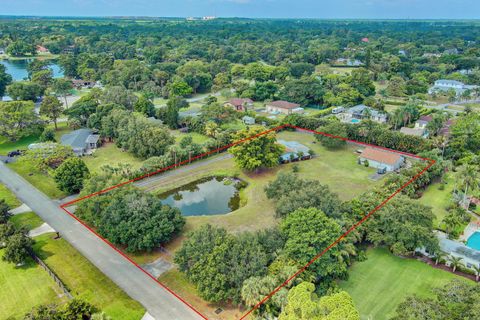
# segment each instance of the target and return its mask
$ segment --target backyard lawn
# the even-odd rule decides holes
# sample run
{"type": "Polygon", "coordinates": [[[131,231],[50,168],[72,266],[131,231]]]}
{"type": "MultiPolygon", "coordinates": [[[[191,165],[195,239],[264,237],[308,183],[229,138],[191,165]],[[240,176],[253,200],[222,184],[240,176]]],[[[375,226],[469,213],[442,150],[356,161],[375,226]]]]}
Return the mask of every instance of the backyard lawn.
{"type": "Polygon", "coordinates": [[[0,312],[0,319],[9,319],[10,316],[14,319],[23,318],[23,315],[31,310],[34,306],[42,304],[63,303],[65,298],[60,297],[61,291],[50,277],[46,271],[36,264],[33,260],[29,259],[27,263],[21,267],[17,267],[13,264],[2,261],[3,250],[0,250],[0,299],[1,303],[0,312]]]}
{"type": "Polygon", "coordinates": [[[53,240],[54,234],[50,233],[36,237],[35,242],[34,249],[37,254],[57,275],[71,291],[72,295],[85,300],[93,304],[103,311],[113,319],[127,319],[136,320],[141,319],[145,311],[143,307],[137,302],[128,297],[125,293],[63,239],[53,240]]]}
{"type": "Polygon", "coordinates": [[[436,269],[422,262],[410,259],[399,258],[391,254],[388,250],[381,248],[367,250],[368,260],[356,263],[349,269],[349,280],[340,282],[340,287],[348,292],[352,297],[356,306],[360,312],[362,320],[372,319],[376,320],[389,319],[395,314],[396,307],[409,295],[415,294],[421,297],[429,297],[431,288],[443,285],[454,278],[464,279],[443,270],[436,269]]]}
{"type": "Polygon", "coordinates": [[[116,165],[120,163],[126,164],[130,165],[133,170],[137,169],[142,165],[142,160],[135,157],[130,153],[123,151],[119,148],[113,143],[105,143],[102,147],[98,148],[92,155],[86,156],[82,158],[86,164],[89,169],[91,173],[98,172],[100,168],[104,165],[116,165]]]}
{"type": "Polygon", "coordinates": [[[436,227],[441,229],[441,222],[447,214],[447,207],[450,205],[455,184],[455,179],[452,173],[447,173],[445,177],[447,183],[442,191],[440,188],[441,183],[434,183],[428,186],[422,196],[418,201],[423,204],[432,207],[433,212],[436,218],[435,223],[436,227]]]}

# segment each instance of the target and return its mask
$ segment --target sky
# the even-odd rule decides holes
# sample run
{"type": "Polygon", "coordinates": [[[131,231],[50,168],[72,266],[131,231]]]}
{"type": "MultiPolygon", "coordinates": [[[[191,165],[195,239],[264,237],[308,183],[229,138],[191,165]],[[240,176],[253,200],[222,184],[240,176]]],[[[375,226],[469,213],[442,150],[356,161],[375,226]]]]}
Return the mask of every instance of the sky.
{"type": "Polygon", "coordinates": [[[279,18],[346,18],[381,19],[480,19],[480,0],[0,0],[0,15],[70,16],[140,16],[173,17],[203,16],[210,15],[222,17],[279,18]]]}

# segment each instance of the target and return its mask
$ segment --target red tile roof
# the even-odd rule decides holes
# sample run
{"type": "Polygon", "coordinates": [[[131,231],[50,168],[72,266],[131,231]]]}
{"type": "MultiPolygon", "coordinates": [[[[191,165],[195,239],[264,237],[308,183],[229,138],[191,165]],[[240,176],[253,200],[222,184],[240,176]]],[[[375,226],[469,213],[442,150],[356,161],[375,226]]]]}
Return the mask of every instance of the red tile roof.
{"type": "Polygon", "coordinates": [[[402,157],[399,154],[374,148],[370,147],[366,147],[368,148],[365,148],[360,157],[369,160],[371,160],[386,164],[393,165],[397,163],[402,157]]]}
{"type": "Polygon", "coordinates": [[[234,106],[243,106],[245,103],[250,104],[254,102],[250,99],[248,98],[242,99],[244,98],[233,98],[228,101],[228,102],[232,104],[234,106]]]}
{"type": "Polygon", "coordinates": [[[271,106],[283,109],[294,109],[300,107],[300,105],[295,103],[293,103],[286,101],[279,100],[277,101],[273,101],[269,103],[266,104],[269,106],[271,106]]]}

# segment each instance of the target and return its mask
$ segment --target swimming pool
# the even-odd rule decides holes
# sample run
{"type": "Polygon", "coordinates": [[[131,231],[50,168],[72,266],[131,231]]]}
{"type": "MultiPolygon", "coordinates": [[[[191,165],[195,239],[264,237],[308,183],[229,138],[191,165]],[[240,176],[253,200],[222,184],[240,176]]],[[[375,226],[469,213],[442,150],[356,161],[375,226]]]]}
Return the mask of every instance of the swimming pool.
{"type": "Polygon", "coordinates": [[[466,245],[471,248],[476,250],[480,251],[480,232],[476,231],[478,232],[475,232],[468,238],[467,243],[466,245]]]}
{"type": "Polygon", "coordinates": [[[351,119],[351,121],[349,122],[354,123],[358,123],[361,121],[358,119],[351,119]]]}

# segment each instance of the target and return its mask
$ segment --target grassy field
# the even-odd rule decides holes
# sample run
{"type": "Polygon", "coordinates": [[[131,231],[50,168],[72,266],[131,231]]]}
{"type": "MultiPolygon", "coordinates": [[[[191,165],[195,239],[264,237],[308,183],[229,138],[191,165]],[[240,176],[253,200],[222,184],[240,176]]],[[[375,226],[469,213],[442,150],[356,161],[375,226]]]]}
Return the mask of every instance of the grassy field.
{"type": "Polygon", "coordinates": [[[82,158],[86,164],[89,169],[91,173],[98,172],[100,168],[104,165],[115,165],[119,163],[124,163],[130,165],[132,169],[137,169],[142,165],[142,160],[135,157],[130,153],[123,151],[117,147],[114,143],[106,143],[100,148],[95,151],[93,155],[89,156],[86,156],[82,158]]]}
{"type": "Polygon", "coordinates": [[[169,131],[174,137],[177,143],[180,142],[181,139],[185,137],[190,136],[192,137],[194,143],[198,143],[201,144],[208,140],[209,138],[208,136],[200,134],[195,132],[183,133],[178,130],[169,130],[169,131]]]}
{"type": "Polygon", "coordinates": [[[418,201],[423,204],[432,207],[433,212],[436,218],[435,220],[435,224],[437,228],[441,228],[441,222],[447,214],[447,207],[450,205],[455,184],[455,178],[452,173],[448,173],[445,178],[447,183],[442,191],[439,187],[442,184],[438,183],[434,183],[428,186],[422,196],[418,201]]]}
{"type": "Polygon", "coordinates": [[[434,287],[441,286],[450,280],[455,278],[464,279],[443,270],[436,269],[422,262],[414,260],[396,257],[383,248],[369,249],[367,253],[368,260],[355,263],[351,268],[349,274],[349,280],[340,282],[340,287],[348,292],[352,297],[356,306],[360,311],[362,320],[379,320],[388,319],[394,315],[396,307],[409,295],[415,294],[422,297],[427,297],[431,295],[430,290],[434,287]]]}
{"type": "MultiPolygon", "coordinates": [[[[265,170],[259,173],[246,173],[236,167],[233,159],[222,159],[211,165],[201,167],[191,171],[186,171],[179,173],[174,177],[157,182],[153,192],[160,193],[173,189],[205,177],[218,175],[223,176],[237,176],[248,183],[247,187],[240,192],[241,207],[233,212],[224,215],[206,216],[190,216],[186,218],[187,223],[183,234],[196,229],[205,224],[210,223],[224,228],[233,233],[263,229],[276,225],[278,221],[275,216],[274,203],[265,196],[264,187],[281,172],[291,172],[293,164],[285,164],[269,170],[265,170]]],[[[366,190],[381,182],[375,182],[367,178],[376,170],[357,165],[356,158],[353,147],[347,147],[341,150],[331,151],[325,149],[319,143],[315,143],[313,135],[295,132],[284,132],[278,134],[279,139],[299,141],[316,152],[317,157],[311,160],[296,163],[299,167],[299,175],[304,178],[315,179],[330,186],[334,192],[338,193],[342,200],[348,200],[366,190]]],[[[161,251],[148,254],[141,253],[130,256],[140,264],[152,261],[161,256],[161,251]]],[[[181,244],[183,240],[183,235],[166,245],[167,250],[174,252],[181,244]]],[[[168,256],[164,256],[168,260],[172,258],[168,256]]]]}
{"type": "Polygon", "coordinates": [[[113,319],[129,319],[136,320],[141,319],[145,311],[143,307],[137,302],[130,298],[118,287],[63,239],[53,240],[53,234],[49,233],[35,238],[34,250],[58,276],[71,291],[74,296],[86,300],[98,307],[113,319]]]}
{"type": "Polygon", "coordinates": [[[13,216],[8,220],[11,222],[17,227],[24,227],[28,229],[26,230],[31,230],[40,226],[43,224],[43,220],[39,217],[33,212],[25,212],[27,213],[18,214],[13,216]]]}
{"type": "Polygon", "coordinates": [[[0,183],[0,199],[4,199],[6,202],[10,207],[10,208],[14,208],[20,205],[21,204],[20,202],[15,196],[4,184],[0,183]]]}
{"type": "MultiPolygon", "coordinates": [[[[0,155],[5,155],[9,152],[19,149],[27,149],[28,145],[39,142],[39,135],[32,135],[21,138],[17,141],[13,142],[9,141],[6,137],[0,136],[0,155]]],[[[58,123],[58,129],[55,133],[55,137],[58,142],[61,136],[66,133],[70,132],[71,130],[64,121],[63,123],[58,123]]],[[[49,124],[51,125],[47,125],[47,128],[54,128],[53,124],[49,124]]]]}
{"type": "Polygon", "coordinates": [[[34,306],[42,304],[63,303],[66,299],[60,296],[61,292],[53,280],[49,277],[48,273],[35,263],[33,260],[29,259],[27,263],[21,267],[17,267],[13,264],[2,261],[3,250],[0,250],[0,299],[1,303],[0,312],[0,319],[6,319],[10,317],[15,319],[22,318],[24,314],[31,310],[34,306]]]}

